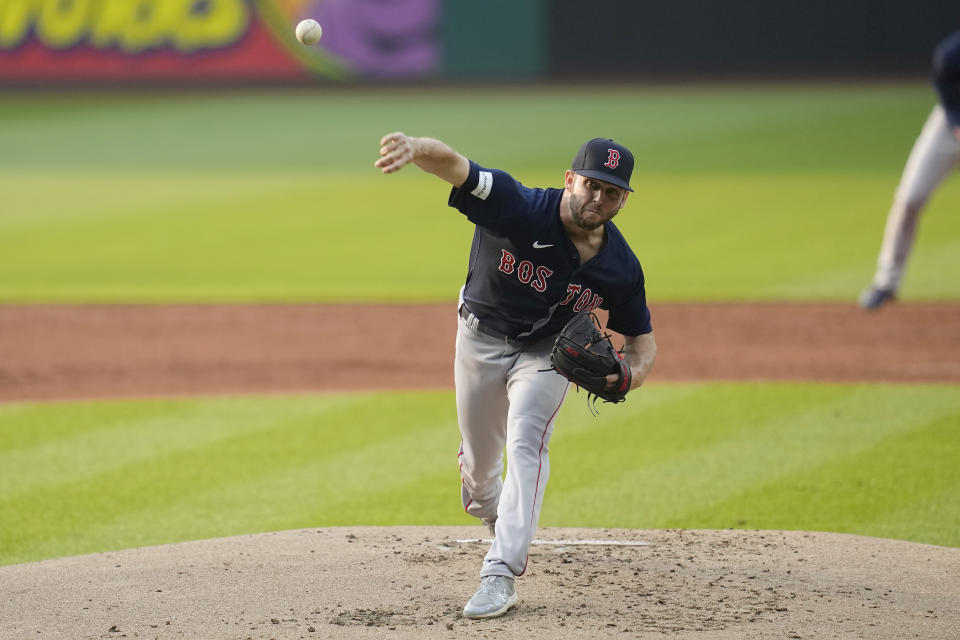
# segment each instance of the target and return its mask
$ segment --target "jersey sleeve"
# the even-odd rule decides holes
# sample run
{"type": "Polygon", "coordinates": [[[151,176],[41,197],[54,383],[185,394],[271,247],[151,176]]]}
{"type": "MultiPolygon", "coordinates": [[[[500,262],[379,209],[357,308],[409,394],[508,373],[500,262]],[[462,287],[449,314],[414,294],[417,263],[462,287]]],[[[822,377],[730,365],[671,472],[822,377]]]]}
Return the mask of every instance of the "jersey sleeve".
{"type": "Polygon", "coordinates": [[[947,118],[952,126],[960,126],[960,30],[950,35],[939,44],[934,52],[933,67],[933,81],[946,114],[947,118]]]}
{"type": "Polygon", "coordinates": [[[647,305],[643,275],[641,270],[637,281],[630,297],[616,305],[610,307],[607,328],[626,336],[635,336],[652,333],[651,315],[647,305]]]}
{"type": "Polygon", "coordinates": [[[507,173],[500,170],[484,168],[471,160],[468,177],[462,186],[451,188],[448,204],[462,213],[472,222],[499,235],[508,235],[526,228],[532,228],[537,224],[537,220],[531,218],[531,213],[540,210],[538,199],[545,198],[545,191],[538,189],[531,189],[524,186],[507,173]]]}

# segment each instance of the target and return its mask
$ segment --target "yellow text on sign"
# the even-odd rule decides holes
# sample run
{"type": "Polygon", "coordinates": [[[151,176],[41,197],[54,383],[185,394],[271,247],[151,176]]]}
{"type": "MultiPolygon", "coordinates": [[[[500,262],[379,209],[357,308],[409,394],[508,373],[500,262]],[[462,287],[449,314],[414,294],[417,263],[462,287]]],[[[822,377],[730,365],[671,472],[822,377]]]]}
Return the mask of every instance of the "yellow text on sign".
{"type": "Polygon", "coordinates": [[[236,42],[246,33],[250,20],[250,4],[245,0],[0,0],[0,49],[14,49],[21,45],[32,31],[39,41],[51,49],[63,49],[86,42],[97,49],[115,48],[131,53],[160,48],[170,48],[183,52],[221,48],[236,42]]]}

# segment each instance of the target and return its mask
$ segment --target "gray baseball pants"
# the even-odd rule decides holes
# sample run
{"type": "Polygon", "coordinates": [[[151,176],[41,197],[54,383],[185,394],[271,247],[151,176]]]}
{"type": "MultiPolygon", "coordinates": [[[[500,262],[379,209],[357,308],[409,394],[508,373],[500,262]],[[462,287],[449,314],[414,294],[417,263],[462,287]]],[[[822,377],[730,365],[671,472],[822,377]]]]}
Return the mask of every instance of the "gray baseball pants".
{"type": "Polygon", "coordinates": [[[932,193],[960,161],[960,143],[953,135],[942,106],[938,104],[931,113],[915,143],[909,156],[888,215],[882,244],[873,283],[876,288],[897,291],[900,285],[906,262],[912,247],[918,220],[932,193]]]}
{"type": "Polygon", "coordinates": [[[525,571],[529,546],[534,537],[549,473],[548,446],[555,420],[567,392],[568,381],[554,371],[542,371],[551,367],[549,355],[555,339],[550,338],[526,345],[479,332],[477,318],[470,313],[466,319],[460,316],[456,344],[455,371],[456,397],[461,443],[458,457],[462,481],[461,494],[465,512],[480,518],[497,518],[495,539],[484,560],[480,575],[520,576],[525,571]],[[506,452],[506,476],[503,462],[504,448],[506,452]]]}

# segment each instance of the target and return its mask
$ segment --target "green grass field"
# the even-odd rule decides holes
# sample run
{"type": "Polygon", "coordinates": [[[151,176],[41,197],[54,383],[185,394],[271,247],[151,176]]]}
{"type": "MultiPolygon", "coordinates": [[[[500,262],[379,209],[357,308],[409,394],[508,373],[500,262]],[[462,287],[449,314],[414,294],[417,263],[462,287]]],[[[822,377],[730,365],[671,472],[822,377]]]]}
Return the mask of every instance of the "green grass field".
{"type": "MultiPolygon", "coordinates": [[[[459,506],[458,437],[451,392],[430,392],[0,405],[0,564],[168,542],[284,529],[346,525],[471,524],[459,506]]],[[[840,386],[805,384],[682,384],[651,386],[629,404],[602,407],[600,418],[590,417],[582,395],[573,395],[561,414],[551,449],[552,474],[541,521],[547,526],[811,529],[891,537],[960,547],[960,443],[955,436],[960,417],[960,395],[952,387],[840,386]]]]}
{"type": "MultiPolygon", "coordinates": [[[[871,275],[890,199],[913,141],[934,102],[931,89],[921,86],[607,87],[491,90],[359,91],[161,95],[7,95],[0,107],[0,303],[227,301],[436,301],[452,299],[463,280],[472,226],[445,204],[447,190],[438,180],[411,170],[384,177],[373,168],[379,137],[392,129],[441,137],[483,164],[507,169],[529,185],[557,185],[575,149],[588,137],[609,134],[636,152],[635,193],[618,221],[645,266],[650,302],[706,300],[854,300],[871,275]]],[[[458,507],[457,439],[452,392],[426,392],[0,405],[0,564],[192,539],[303,527],[472,522],[458,507]]],[[[951,385],[651,384],[636,397],[593,418],[575,394],[564,409],[552,446],[553,471],[541,524],[563,526],[817,529],[960,546],[960,393],[951,385]]],[[[937,193],[925,215],[902,293],[903,300],[960,299],[960,180],[952,179],[937,193]]]]}
{"type": "MultiPolygon", "coordinates": [[[[0,104],[0,192],[0,302],[123,301],[449,300],[462,283],[472,226],[447,206],[444,183],[412,170],[385,177],[373,168],[381,134],[394,130],[439,136],[484,164],[505,168],[530,185],[557,185],[576,148],[588,137],[610,134],[636,149],[635,193],[617,221],[642,259],[653,300],[752,299],[853,300],[871,276],[887,210],[908,152],[934,101],[931,88],[916,86],[689,88],[594,88],[471,92],[458,90],[144,96],[10,96],[0,104]]],[[[960,298],[960,281],[943,276],[960,270],[960,183],[952,179],[936,195],[924,220],[903,290],[904,300],[960,298]]]]}

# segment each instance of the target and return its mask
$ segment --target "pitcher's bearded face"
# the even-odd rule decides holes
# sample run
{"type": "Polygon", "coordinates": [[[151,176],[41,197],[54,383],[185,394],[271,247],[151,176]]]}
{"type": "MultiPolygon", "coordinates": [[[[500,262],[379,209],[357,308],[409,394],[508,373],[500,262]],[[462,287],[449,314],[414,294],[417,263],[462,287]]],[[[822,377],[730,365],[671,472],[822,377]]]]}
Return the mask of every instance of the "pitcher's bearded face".
{"type": "Polygon", "coordinates": [[[568,201],[571,217],[575,224],[584,230],[591,231],[599,227],[615,216],[622,207],[627,193],[625,189],[596,179],[577,175],[570,190],[568,201]]]}

